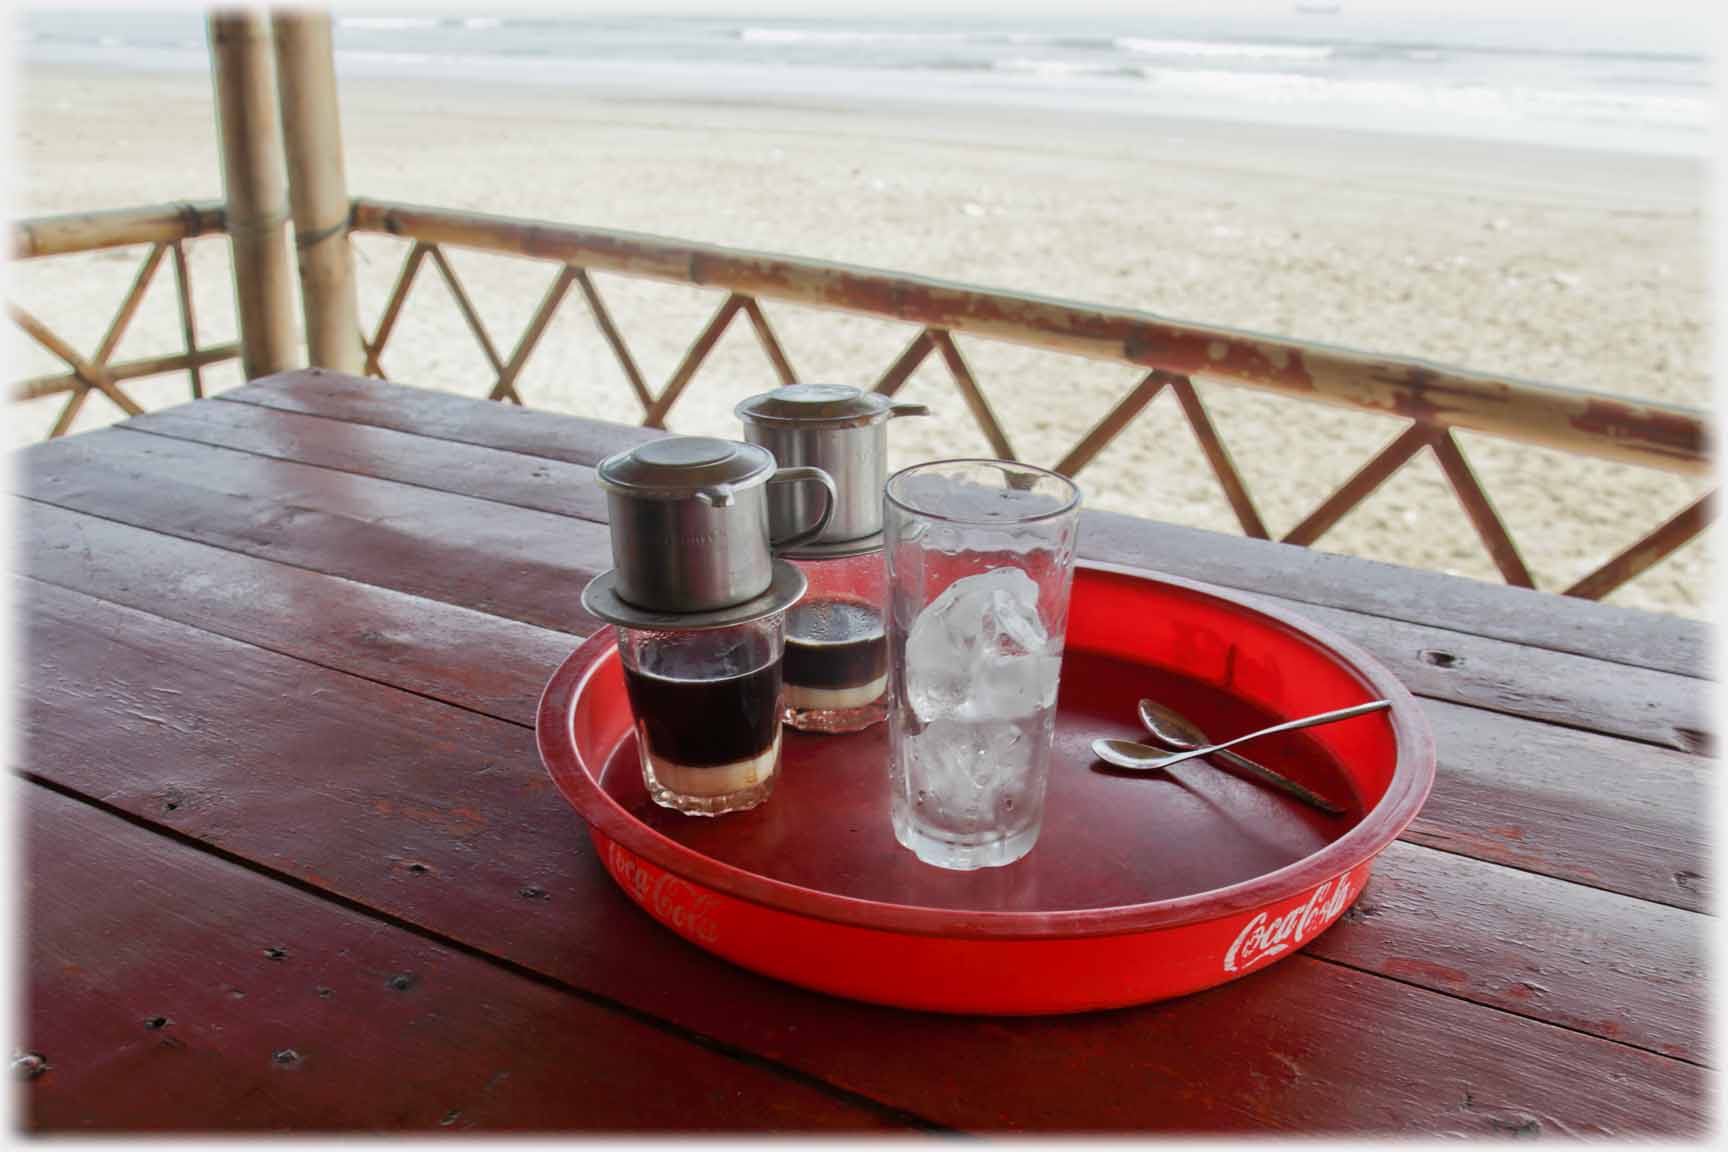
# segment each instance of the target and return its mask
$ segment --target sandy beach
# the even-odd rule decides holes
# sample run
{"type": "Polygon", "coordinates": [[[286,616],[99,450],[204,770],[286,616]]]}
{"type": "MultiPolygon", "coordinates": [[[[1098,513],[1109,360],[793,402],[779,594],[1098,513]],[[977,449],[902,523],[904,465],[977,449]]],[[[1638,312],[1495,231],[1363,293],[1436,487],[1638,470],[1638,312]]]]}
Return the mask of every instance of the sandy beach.
{"type": "MultiPolygon", "coordinates": [[[[1706,174],[1699,162],[1472,142],[977,107],[925,110],[887,100],[871,108],[650,101],[517,85],[448,87],[424,80],[350,79],[342,84],[349,188],[367,196],[618,228],[886,268],[1399,354],[1567,385],[1700,407],[1709,405],[1706,174]]],[[[221,196],[208,76],[39,65],[17,71],[15,212],[24,216],[221,196]]],[[[1543,588],[1562,588],[1687,504],[1708,482],[1464,435],[1464,446],[1543,588]]],[[[1398,422],[1203,381],[1200,388],[1274,536],[1286,531],[1399,430],[1398,422]]],[[[960,344],[1023,459],[1051,465],[1138,377],[1134,369],[962,338],[960,344]]],[[[1080,477],[1089,505],[1230,532],[1235,520],[1168,394],[1080,477]]],[[[1432,458],[1423,454],[1320,541],[1320,548],[1497,581],[1498,576],[1432,458]]],[[[530,362],[519,388],[531,406],[635,422],[642,416],[609,352],[574,294],[530,362]]],[[[14,265],[11,295],[82,349],[94,349],[143,252],[130,250],[14,265]]],[[[484,395],[492,374],[443,285],[425,271],[383,358],[393,380],[484,395]]],[[[870,386],[913,334],[906,326],[766,303],[766,310],[802,378],[870,386]]],[[[598,274],[595,279],[651,386],[659,388],[719,300],[719,294],[598,274]]],[[[735,435],[734,402],[775,382],[745,323],[731,328],[670,420],[675,431],[735,435]]],[[[505,355],[555,272],[546,265],[455,250],[451,259],[505,355]]],[[[934,357],[902,392],[933,407],[935,418],[894,425],[896,461],[990,451],[934,357]]],[[[1620,605],[1707,616],[1709,548],[1697,542],[1610,599],[1620,605]]],[[[191,246],[199,324],[209,340],[232,338],[234,317],[224,241],[209,238],[191,246]]],[[[170,276],[162,275],[120,349],[120,359],[175,350],[179,337],[170,276]]],[[[362,309],[371,330],[407,247],[385,237],[357,240],[362,309]]],[[[12,404],[14,443],[40,439],[61,401],[12,404]]],[[[56,361],[15,334],[14,378],[57,371],[56,361]]],[[[183,375],[135,385],[147,409],[187,398],[183,375]]],[[[119,413],[98,396],[76,428],[110,423],[119,413]]],[[[238,384],[237,368],[210,371],[212,389],[238,384]]]]}

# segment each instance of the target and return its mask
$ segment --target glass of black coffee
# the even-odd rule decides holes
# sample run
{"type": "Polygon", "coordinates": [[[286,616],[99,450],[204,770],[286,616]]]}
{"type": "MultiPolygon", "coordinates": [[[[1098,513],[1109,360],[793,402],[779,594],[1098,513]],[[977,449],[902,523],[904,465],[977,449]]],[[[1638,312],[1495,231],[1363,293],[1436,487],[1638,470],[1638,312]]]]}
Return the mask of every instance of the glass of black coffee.
{"type": "Polygon", "coordinates": [[[754,808],[770,796],[778,769],[784,613],[777,613],[748,623],[691,630],[650,630],[617,626],[626,687],[634,715],[645,783],[651,799],[661,806],[691,814],[714,815],[754,808]]]}
{"type": "Polygon", "coordinates": [[[843,558],[793,560],[809,581],[805,595],[787,612],[782,697],[782,718],[788,725],[801,730],[834,733],[858,731],[885,718],[888,660],[883,610],[886,571],[880,548],[843,558]]]}

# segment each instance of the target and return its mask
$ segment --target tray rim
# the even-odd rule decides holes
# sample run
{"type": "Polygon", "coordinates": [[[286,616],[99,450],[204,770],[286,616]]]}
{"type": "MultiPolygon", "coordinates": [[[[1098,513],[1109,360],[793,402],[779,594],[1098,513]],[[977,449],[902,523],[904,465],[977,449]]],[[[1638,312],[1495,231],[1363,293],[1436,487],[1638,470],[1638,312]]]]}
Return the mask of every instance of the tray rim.
{"type": "Polygon", "coordinates": [[[1387,715],[1393,727],[1396,761],[1387,792],[1356,826],[1318,851],[1271,872],[1229,885],[1170,899],[1128,905],[1031,913],[943,908],[885,903],[797,885],[745,870],[697,852],[640,822],[610,796],[584,768],[572,734],[571,713],[588,681],[617,653],[611,628],[597,631],[566,658],[546,683],[536,713],[536,741],[543,765],[561,794],[593,831],[687,882],[782,913],[890,933],[990,940],[1083,938],[1141,933],[1214,920],[1263,908],[1303,893],[1378,856],[1411,822],[1429,795],[1436,773],[1436,750],[1431,728],[1413,694],[1383,664],[1360,647],[1296,612],[1255,601],[1245,594],[1140,567],[1081,560],[1076,569],[1164,585],[1187,597],[1213,600],[1316,644],[1375,695],[1393,701],[1387,715]]]}

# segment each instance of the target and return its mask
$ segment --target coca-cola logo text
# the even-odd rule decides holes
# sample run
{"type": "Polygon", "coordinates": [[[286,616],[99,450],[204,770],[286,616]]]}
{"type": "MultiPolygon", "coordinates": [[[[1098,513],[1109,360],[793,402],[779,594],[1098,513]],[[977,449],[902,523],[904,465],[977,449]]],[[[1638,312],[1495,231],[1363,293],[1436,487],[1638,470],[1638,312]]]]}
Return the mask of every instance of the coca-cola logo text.
{"type": "Polygon", "coordinates": [[[719,939],[719,928],[714,917],[716,902],[712,895],[700,891],[685,881],[645,862],[612,842],[608,842],[605,859],[608,869],[627,894],[661,921],[680,933],[711,945],[719,939]]]}
{"type": "Polygon", "coordinates": [[[1332,922],[1348,904],[1352,890],[1347,876],[1321,885],[1311,893],[1306,902],[1289,909],[1274,919],[1264,910],[1250,919],[1225,954],[1223,965],[1225,972],[1237,972],[1298,946],[1332,922]]]}

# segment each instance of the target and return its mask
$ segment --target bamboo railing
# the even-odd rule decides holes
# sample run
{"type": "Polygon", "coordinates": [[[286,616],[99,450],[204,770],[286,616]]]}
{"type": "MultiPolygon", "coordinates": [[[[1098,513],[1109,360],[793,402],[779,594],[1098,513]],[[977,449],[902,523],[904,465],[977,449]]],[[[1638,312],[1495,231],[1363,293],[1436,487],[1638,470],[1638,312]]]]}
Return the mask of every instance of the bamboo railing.
{"type": "MultiPolygon", "coordinates": [[[[1529,568],[1453,433],[1458,430],[1681,474],[1702,475],[1711,469],[1706,416],[1694,410],[1162,317],[853,266],[711,246],[653,236],[355,198],[349,228],[412,241],[372,335],[361,337],[366,373],[383,377],[381,358],[413,285],[428,260],[446,284],[493,372],[491,399],[523,403],[515,383],[574,285],[641,405],[643,424],[661,428],[728,327],[743,314],[783,384],[799,378],[758,301],[764,299],[913,323],[920,330],[878,378],[876,391],[894,394],[933,352],[944,362],[972,417],[999,457],[1015,459],[1013,446],[952,333],[1138,366],[1146,373],[1062,458],[1055,469],[1073,477],[1082,471],[1167,388],[1172,391],[1245,535],[1271,537],[1193,381],[1198,377],[1408,420],[1408,427],[1281,538],[1288,543],[1310,546],[1421,451],[1430,450],[1506,583],[1535,587],[1529,568]],[[650,388],[589,274],[593,270],[727,291],[726,296],[658,392],[650,388]],[[558,268],[507,358],[501,355],[443,249],[447,246],[541,259],[558,268]]],[[[183,238],[221,228],[220,208],[206,205],[26,222],[14,230],[19,258],[142,242],[178,249],[183,238]]],[[[1713,490],[1563,591],[1598,600],[1695,538],[1714,515],[1713,490]]],[[[79,397],[147,366],[82,362],[51,346],[74,370],[59,380],[79,397]]],[[[187,352],[161,368],[195,371],[201,355],[188,334],[187,352]]],[[[28,381],[14,395],[42,395],[50,382],[28,381]]]]}
{"type": "Polygon", "coordinates": [[[184,243],[198,236],[225,232],[224,212],[220,204],[179,204],[42,218],[15,223],[13,231],[12,259],[24,260],[140,245],[150,245],[96,351],[87,359],[33,315],[12,304],[8,312],[24,332],[68,366],[69,372],[24,380],[13,386],[12,398],[19,401],[70,392],[48,436],[63,436],[76,418],[92,390],[101,392],[130,415],[142,409],[120,386],[120,382],[182,370],[188,373],[193,398],[203,397],[201,368],[241,356],[239,342],[199,347],[184,243]],[[114,363],[110,360],[167,253],[172,256],[183,345],[182,353],[114,363]]]}
{"type": "MultiPolygon", "coordinates": [[[[1112,309],[852,266],[689,243],[643,234],[559,225],[356,198],[352,228],[414,240],[377,327],[366,347],[368,371],[381,374],[379,359],[415,277],[429,255],[497,374],[491,398],[521,401],[513,385],[572,283],[580,284],[591,313],[638,397],[646,426],[661,427],[715,344],[739,313],[745,314],[782,383],[797,377],[757,301],[764,298],[915,323],[922,329],[877,381],[876,391],[895,393],[933,351],[941,355],[974,420],[999,456],[1014,459],[1012,444],[950,333],[954,332],[1147,368],[1146,374],[1055,466],[1072,477],[1092,462],[1167,386],[1173,391],[1245,535],[1270,538],[1247,487],[1192,382],[1197,376],[1408,419],[1410,426],[1282,538],[1289,543],[1311,545],[1425,447],[1431,451],[1505,581],[1524,587],[1536,586],[1521,553],[1452,434],[1455,428],[1596,457],[1695,475],[1709,471],[1705,417],[1696,411],[1223,328],[1196,325],[1125,309],[1112,309]],[[649,390],[587,274],[590,269],[729,291],[657,395],[649,390]],[[501,361],[440,246],[444,245],[543,259],[561,266],[507,361],[501,361]]],[[[1597,599],[1646,570],[1698,534],[1712,516],[1712,492],[1568,588],[1566,594],[1597,599]]]]}

